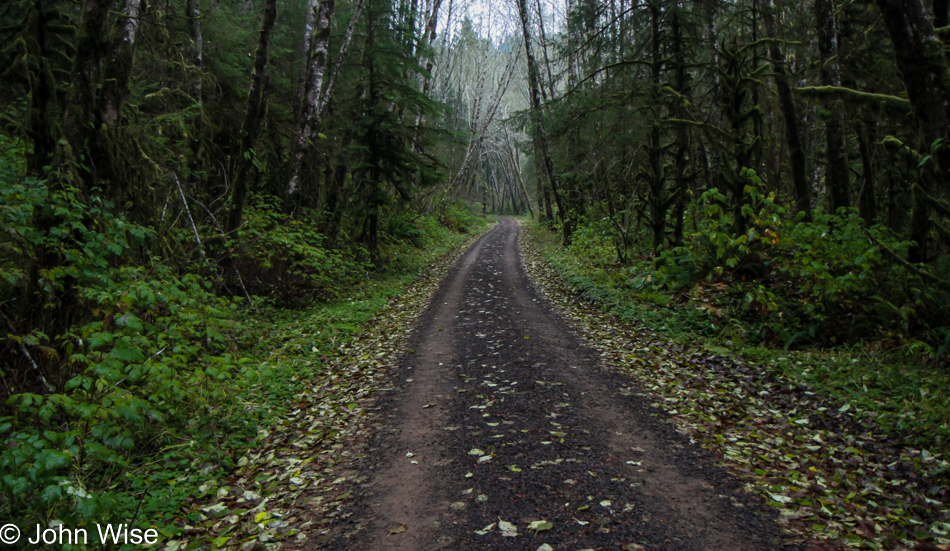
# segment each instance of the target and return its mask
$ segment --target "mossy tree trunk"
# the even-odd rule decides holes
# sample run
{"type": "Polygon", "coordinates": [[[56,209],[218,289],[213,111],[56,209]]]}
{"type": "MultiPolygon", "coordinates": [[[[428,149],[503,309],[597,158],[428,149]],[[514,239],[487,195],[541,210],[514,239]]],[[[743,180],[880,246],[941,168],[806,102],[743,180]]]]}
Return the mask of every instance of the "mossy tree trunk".
{"type": "Polygon", "coordinates": [[[102,122],[102,115],[99,97],[99,87],[101,83],[103,61],[108,54],[108,17],[115,4],[114,0],[87,0],[83,6],[72,76],[70,93],[64,114],[65,125],[64,130],[74,154],[81,157],[88,155],[87,168],[83,175],[86,184],[91,187],[97,183],[99,170],[97,155],[90,154],[90,148],[94,145],[96,133],[102,122]]]}
{"type": "Polygon", "coordinates": [[[773,77],[776,84],[780,107],[785,124],[785,130],[786,138],[789,149],[789,162],[791,166],[796,212],[803,212],[810,218],[811,209],[812,191],[807,179],[805,162],[806,158],[800,132],[796,107],[788,81],[784,64],[785,60],[779,41],[773,40],[777,37],[775,25],[772,0],[766,0],[763,11],[762,16],[768,38],[772,39],[769,43],[769,52],[774,73],[773,77]]]}
{"type": "Polygon", "coordinates": [[[950,146],[937,140],[946,140],[948,127],[948,103],[950,99],[950,76],[944,51],[944,44],[936,38],[933,27],[920,0],[877,0],[877,4],[882,13],[884,23],[892,40],[898,66],[902,75],[915,114],[924,129],[926,151],[933,149],[933,157],[936,161],[935,171],[923,170],[918,184],[922,193],[916,193],[909,237],[916,243],[909,251],[909,261],[914,262],[924,262],[928,260],[928,251],[932,226],[931,206],[926,197],[933,196],[937,180],[945,186],[950,172],[950,146]]]}
{"type": "Polygon", "coordinates": [[[232,162],[234,168],[232,172],[234,185],[226,229],[229,233],[237,230],[241,226],[254,154],[253,149],[259,135],[266,109],[264,89],[266,81],[265,75],[268,63],[268,51],[271,34],[277,15],[276,0],[266,0],[255,56],[253,73],[247,99],[247,105],[241,131],[241,138],[237,156],[232,162]]]}
{"type": "MultiPolygon", "coordinates": [[[[831,211],[836,213],[838,209],[850,207],[850,169],[847,157],[846,135],[844,114],[845,108],[843,100],[837,99],[829,103],[830,112],[826,127],[827,184],[830,191],[831,211]]],[[[820,57],[820,70],[822,85],[841,87],[841,76],[839,66],[837,29],[834,0],[815,0],[816,27],[820,57]]]]}

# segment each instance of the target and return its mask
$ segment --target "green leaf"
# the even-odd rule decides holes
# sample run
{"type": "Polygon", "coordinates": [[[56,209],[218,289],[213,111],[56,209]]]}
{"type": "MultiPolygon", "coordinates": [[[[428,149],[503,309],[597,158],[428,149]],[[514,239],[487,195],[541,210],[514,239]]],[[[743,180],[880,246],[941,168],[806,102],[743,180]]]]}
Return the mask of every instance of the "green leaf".
{"type": "Polygon", "coordinates": [[[543,531],[551,529],[554,525],[552,523],[547,521],[540,520],[538,521],[534,521],[529,524],[528,529],[536,531],[543,531]]]}

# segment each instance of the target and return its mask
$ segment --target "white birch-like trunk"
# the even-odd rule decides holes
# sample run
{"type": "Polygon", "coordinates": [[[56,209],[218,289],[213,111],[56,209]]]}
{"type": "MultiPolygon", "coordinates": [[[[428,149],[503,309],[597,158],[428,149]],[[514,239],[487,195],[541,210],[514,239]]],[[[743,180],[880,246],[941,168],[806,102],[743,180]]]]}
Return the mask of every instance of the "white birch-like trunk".
{"type": "MultiPolygon", "coordinates": [[[[316,9],[314,28],[307,66],[303,97],[300,110],[300,129],[297,136],[297,142],[293,167],[287,190],[288,201],[293,204],[299,191],[300,173],[316,121],[314,115],[317,111],[320,94],[323,84],[324,75],[328,60],[328,51],[333,12],[335,7],[335,0],[323,0],[316,9]]],[[[304,39],[305,44],[310,34],[304,39]]]]}
{"type": "Polygon", "coordinates": [[[318,134],[320,121],[332,96],[340,71],[353,36],[354,30],[364,4],[364,0],[360,0],[355,8],[332,73],[324,90],[324,79],[329,58],[329,44],[332,19],[335,6],[335,0],[324,0],[319,6],[316,11],[306,79],[300,113],[300,128],[298,134],[292,169],[287,189],[287,208],[292,209],[296,204],[300,189],[300,178],[304,160],[308,151],[311,138],[318,134]]]}
{"type": "Polygon", "coordinates": [[[121,29],[121,38],[116,44],[108,64],[115,69],[116,74],[112,74],[114,70],[106,69],[106,77],[109,81],[103,87],[102,106],[103,118],[107,124],[111,126],[116,124],[124,97],[127,92],[129,78],[131,70],[131,60],[138,23],[140,0],[127,0],[122,10],[122,15],[115,25],[121,29]],[[129,58],[125,63],[121,62],[124,57],[129,58]]]}

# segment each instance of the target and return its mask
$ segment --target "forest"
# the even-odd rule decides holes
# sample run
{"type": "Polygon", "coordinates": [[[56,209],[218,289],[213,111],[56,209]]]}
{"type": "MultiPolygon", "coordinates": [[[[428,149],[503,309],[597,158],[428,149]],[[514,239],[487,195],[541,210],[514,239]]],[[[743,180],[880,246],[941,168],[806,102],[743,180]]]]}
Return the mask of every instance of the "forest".
{"type": "MultiPolygon", "coordinates": [[[[364,399],[360,384],[339,382],[331,366],[349,354],[373,355],[358,338],[365,324],[378,322],[427,266],[471,241],[497,216],[521,217],[545,258],[591,303],[664,334],[759,359],[807,358],[804,380],[865,404],[888,439],[946,451],[950,430],[950,3],[945,0],[512,0],[493,4],[460,0],[11,0],[0,4],[0,439],[0,518],[21,523],[81,525],[111,519],[158,528],[164,540],[181,537],[207,513],[198,509],[255,445],[267,440],[313,381],[335,381],[331,408],[343,415],[364,399]]],[[[950,524],[941,516],[917,540],[945,545],[950,524]]],[[[914,528],[902,532],[861,539],[869,548],[895,548],[914,528]]],[[[946,510],[950,489],[937,483],[929,498],[946,510]]],[[[928,473],[947,482],[945,461],[928,473]]]]}

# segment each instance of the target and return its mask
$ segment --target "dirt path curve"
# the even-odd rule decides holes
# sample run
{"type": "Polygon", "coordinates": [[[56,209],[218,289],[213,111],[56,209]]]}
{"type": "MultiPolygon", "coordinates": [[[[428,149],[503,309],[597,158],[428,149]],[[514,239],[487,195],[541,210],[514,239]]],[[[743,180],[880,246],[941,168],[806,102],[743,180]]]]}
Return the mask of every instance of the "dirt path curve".
{"type": "Polygon", "coordinates": [[[392,383],[391,394],[379,402],[377,434],[361,464],[371,481],[358,489],[354,513],[327,549],[460,550],[505,549],[540,550],[617,549],[742,551],[779,548],[780,534],[751,496],[739,490],[738,483],[713,466],[710,456],[682,436],[630,390],[630,379],[606,365],[555,313],[529,282],[519,258],[517,222],[505,219],[469,249],[434,298],[392,383]],[[552,527],[541,531],[528,529],[533,521],[548,521],[552,527]],[[517,535],[503,533],[501,520],[514,525],[517,535]]]}

